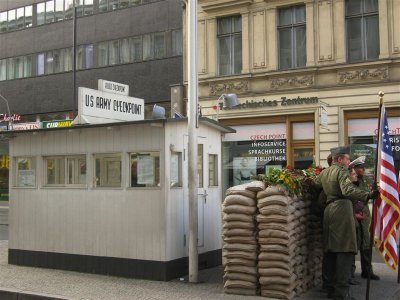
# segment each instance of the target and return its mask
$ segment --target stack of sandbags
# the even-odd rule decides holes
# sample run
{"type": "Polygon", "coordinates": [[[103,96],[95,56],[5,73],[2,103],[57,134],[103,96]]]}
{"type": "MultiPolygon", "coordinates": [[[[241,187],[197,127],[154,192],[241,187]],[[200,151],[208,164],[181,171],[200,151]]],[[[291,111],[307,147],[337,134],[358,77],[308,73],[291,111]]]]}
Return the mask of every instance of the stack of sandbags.
{"type": "Polygon", "coordinates": [[[310,214],[308,219],[309,233],[307,241],[308,255],[308,272],[310,276],[310,279],[308,283],[308,289],[321,284],[322,278],[322,270],[323,248],[322,225],[321,217],[311,214],[310,214]]]}
{"type": "Polygon", "coordinates": [[[258,270],[260,277],[259,279],[262,296],[279,299],[293,299],[296,295],[295,290],[297,286],[297,278],[296,273],[301,270],[296,270],[301,264],[303,258],[298,255],[301,250],[298,246],[296,235],[301,235],[301,233],[297,228],[300,222],[295,214],[296,209],[293,198],[289,197],[288,193],[282,186],[268,186],[265,190],[257,193],[257,205],[259,212],[257,216],[258,236],[260,251],[258,258],[258,270]]]}
{"type": "Polygon", "coordinates": [[[223,239],[224,289],[225,293],[244,295],[257,295],[258,291],[258,284],[257,261],[258,247],[256,239],[256,223],[254,218],[257,209],[256,204],[256,192],[265,188],[264,182],[255,181],[251,183],[237,186],[228,189],[224,200],[222,209],[223,213],[223,239]]]}

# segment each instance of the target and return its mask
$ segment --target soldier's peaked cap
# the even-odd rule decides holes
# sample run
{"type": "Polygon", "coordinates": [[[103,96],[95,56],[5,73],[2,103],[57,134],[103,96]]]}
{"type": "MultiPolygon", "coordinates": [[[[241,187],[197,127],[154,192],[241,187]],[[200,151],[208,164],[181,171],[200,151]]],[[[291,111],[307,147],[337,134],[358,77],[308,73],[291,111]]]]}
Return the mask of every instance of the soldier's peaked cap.
{"type": "Polygon", "coordinates": [[[338,147],[332,148],[330,150],[332,155],[345,154],[350,154],[350,147],[346,146],[340,146],[342,147],[338,147]]]}
{"type": "Polygon", "coordinates": [[[365,161],[366,157],[365,156],[361,156],[352,161],[349,165],[349,167],[364,167],[365,165],[365,161]]]}

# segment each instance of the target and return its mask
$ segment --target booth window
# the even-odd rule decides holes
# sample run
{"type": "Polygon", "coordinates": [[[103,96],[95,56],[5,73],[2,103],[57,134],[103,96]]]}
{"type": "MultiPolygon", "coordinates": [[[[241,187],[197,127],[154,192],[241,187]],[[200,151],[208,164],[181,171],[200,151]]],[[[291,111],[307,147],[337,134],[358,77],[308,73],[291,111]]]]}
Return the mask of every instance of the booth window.
{"type": "Polygon", "coordinates": [[[170,187],[182,187],[182,171],[181,173],[182,167],[182,153],[180,152],[171,152],[170,179],[170,187]]]}
{"type": "Polygon", "coordinates": [[[121,187],[121,154],[117,154],[98,154],[94,155],[95,161],[95,182],[94,187],[121,187]]]}
{"type": "Polygon", "coordinates": [[[45,168],[46,176],[45,183],[47,186],[54,185],[86,185],[86,160],[85,156],[68,156],[46,157],[44,158],[45,164],[45,168]]]}
{"type": "Polygon", "coordinates": [[[156,151],[149,151],[147,152],[136,152],[130,154],[131,178],[131,187],[160,187],[160,152],[156,151]]]}
{"type": "Polygon", "coordinates": [[[209,186],[218,186],[218,155],[214,154],[209,154],[209,186]]]}
{"type": "Polygon", "coordinates": [[[203,181],[203,148],[203,144],[198,144],[198,182],[198,187],[201,188],[204,186],[203,181]]]}
{"type": "Polygon", "coordinates": [[[15,159],[16,173],[16,186],[19,187],[35,187],[36,185],[36,167],[35,158],[33,157],[16,157],[15,159]]]}

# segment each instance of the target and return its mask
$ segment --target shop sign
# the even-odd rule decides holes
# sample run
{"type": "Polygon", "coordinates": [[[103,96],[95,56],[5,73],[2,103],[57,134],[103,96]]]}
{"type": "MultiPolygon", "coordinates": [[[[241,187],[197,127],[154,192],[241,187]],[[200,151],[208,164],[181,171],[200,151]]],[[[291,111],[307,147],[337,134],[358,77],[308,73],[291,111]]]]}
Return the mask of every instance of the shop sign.
{"type": "Polygon", "coordinates": [[[79,87],[79,92],[78,109],[80,117],[84,118],[87,117],[92,117],[96,120],[97,119],[96,123],[118,122],[123,121],[131,121],[144,120],[144,100],[142,99],[126,96],[114,94],[82,87],[79,87]]]}
{"type": "Polygon", "coordinates": [[[72,120],[60,120],[56,121],[48,121],[42,122],[42,128],[53,128],[68,127],[72,126],[72,120]]]}
{"type": "Polygon", "coordinates": [[[101,91],[110,93],[123,95],[128,96],[129,94],[129,85],[124,84],[100,79],[98,81],[98,90],[101,91]]]}
{"type": "Polygon", "coordinates": [[[3,114],[4,113],[0,114],[0,122],[6,122],[10,121],[10,120],[14,122],[16,121],[20,121],[21,117],[20,115],[14,114],[10,116],[7,114],[5,113],[3,114]]]}
{"type": "Polygon", "coordinates": [[[38,122],[31,122],[27,123],[13,123],[12,125],[12,129],[15,130],[26,130],[39,129],[40,127],[40,123],[38,122]]]}
{"type": "Polygon", "coordinates": [[[286,139],[286,127],[285,123],[274,123],[270,124],[260,124],[252,125],[230,126],[237,131],[234,133],[225,134],[223,140],[224,142],[235,141],[259,141],[281,139],[286,139]]]}
{"type": "Polygon", "coordinates": [[[315,96],[303,97],[298,96],[293,98],[282,97],[278,100],[264,100],[266,99],[258,100],[246,100],[245,102],[233,107],[229,108],[222,108],[223,110],[240,109],[247,109],[269,107],[274,107],[281,106],[286,107],[296,105],[302,105],[319,104],[319,98],[315,96]]]}

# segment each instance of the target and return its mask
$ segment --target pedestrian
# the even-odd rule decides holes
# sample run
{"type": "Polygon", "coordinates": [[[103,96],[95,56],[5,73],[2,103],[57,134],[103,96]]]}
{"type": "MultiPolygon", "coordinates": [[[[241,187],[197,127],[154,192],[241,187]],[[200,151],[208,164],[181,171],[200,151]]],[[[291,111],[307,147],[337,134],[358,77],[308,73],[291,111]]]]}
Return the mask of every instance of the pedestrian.
{"type": "MultiPolygon", "coordinates": [[[[380,278],[373,271],[371,263],[370,240],[370,234],[369,230],[371,219],[371,215],[367,200],[367,202],[363,204],[362,212],[362,216],[358,217],[357,222],[357,235],[359,240],[358,245],[360,253],[361,271],[361,278],[368,278],[368,274],[370,275],[370,279],[375,280],[379,280],[380,278]]],[[[353,169],[357,177],[357,186],[361,189],[365,191],[369,192],[370,190],[366,181],[365,174],[365,156],[361,156],[351,162],[349,166],[353,169]]]]}
{"type": "Polygon", "coordinates": [[[352,200],[367,199],[376,196],[377,192],[369,193],[358,188],[353,185],[349,177],[348,169],[350,162],[350,151],[349,147],[338,147],[330,149],[333,159],[333,165],[322,171],[315,181],[315,185],[323,188],[327,198],[327,205],[324,212],[323,227],[324,251],[327,252],[326,262],[329,280],[328,297],[335,299],[351,299],[349,281],[351,272],[351,268],[354,256],[357,252],[357,244],[352,200]]]}

